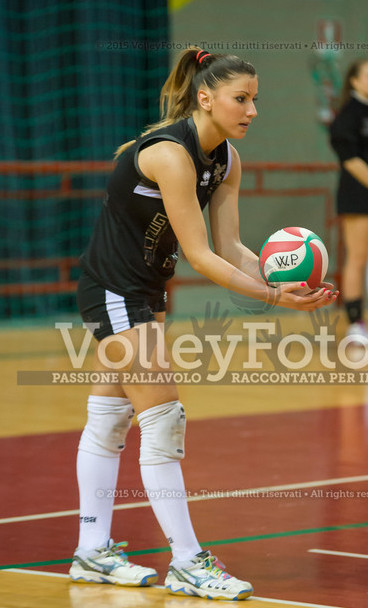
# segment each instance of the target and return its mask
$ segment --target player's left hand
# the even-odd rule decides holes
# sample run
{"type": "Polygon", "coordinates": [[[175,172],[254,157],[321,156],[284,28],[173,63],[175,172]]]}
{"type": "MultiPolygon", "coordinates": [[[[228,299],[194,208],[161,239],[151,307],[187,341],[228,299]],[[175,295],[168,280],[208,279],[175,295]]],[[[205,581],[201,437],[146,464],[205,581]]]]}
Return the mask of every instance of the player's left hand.
{"type": "Polygon", "coordinates": [[[303,285],[296,283],[282,283],[275,290],[275,305],[310,312],[322,307],[327,306],[333,303],[339,295],[339,291],[333,291],[333,284],[331,290],[327,287],[320,287],[308,293],[303,290],[308,289],[305,284],[303,285]]]}
{"type": "Polygon", "coordinates": [[[328,282],[321,282],[321,284],[314,290],[308,293],[312,294],[315,293],[319,290],[321,289],[325,289],[325,294],[330,299],[334,296],[336,295],[336,297],[338,296],[340,292],[336,290],[334,290],[334,286],[332,283],[328,282]]]}
{"type": "Polygon", "coordinates": [[[328,289],[332,291],[334,290],[334,285],[332,283],[328,282],[321,282],[321,283],[317,289],[324,288],[328,289]]]}
{"type": "Polygon", "coordinates": [[[316,294],[318,292],[322,289],[326,290],[325,291],[324,294],[327,294],[327,292],[330,292],[328,296],[330,298],[332,298],[332,296],[336,295],[336,298],[339,294],[339,291],[334,291],[334,286],[332,283],[328,282],[322,282],[319,286],[312,290],[309,290],[308,287],[304,287],[293,292],[297,295],[303,296],[316,294]]]}

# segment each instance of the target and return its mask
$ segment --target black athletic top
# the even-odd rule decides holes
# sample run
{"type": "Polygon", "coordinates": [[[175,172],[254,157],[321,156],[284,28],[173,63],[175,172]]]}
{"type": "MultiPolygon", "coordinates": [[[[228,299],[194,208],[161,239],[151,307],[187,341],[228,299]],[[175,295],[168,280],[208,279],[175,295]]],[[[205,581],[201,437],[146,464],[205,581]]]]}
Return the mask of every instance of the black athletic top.
{"type": "Polygon", "coordinates": [[[187,118],[169,126],[157,130],[139,139],[122,153],[108,183],[107,192],[98,221],[87,250],[81,257],[81,264],[84,270],[98,283],[108,290],[123,296],[136,295],[160,295],[164,289],[166,281],[173,276],[178,256],[177,251],[177,240],[167,217],[158,185],[144,176],[138,166],[138,153],[143,148],[163,140],[173,141],[182,145],[188,152],[193,160],[197,175],[197,197],[202,211],[209,201],[213,192],[228,175],[231,163],[230,145],[226,140],[213,150],[210,157],[206,156],[200,146],[196,128],[192,118],[187,118]]]}
{"type": "Polygon", "coordinates": [[[361,158],[368,163],[368,100],[366,104],[353,95],[335,119],[330,128],[331,132],[331,144],[339,158],[341,165],[341,170],[337,196],[337,210],[338,214],[368,214],[368,190],[345,169],[342,165],[343,162],[351,158],[357,157],[361,158]]]}

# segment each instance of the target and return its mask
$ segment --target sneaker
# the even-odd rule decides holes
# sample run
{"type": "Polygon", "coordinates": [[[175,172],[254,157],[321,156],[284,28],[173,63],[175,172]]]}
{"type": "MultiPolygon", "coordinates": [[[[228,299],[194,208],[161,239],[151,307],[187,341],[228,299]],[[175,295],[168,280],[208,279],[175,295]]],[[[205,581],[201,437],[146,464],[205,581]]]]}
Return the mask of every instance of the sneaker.
{"type": "Polygon", "coordinates": [[[165,582],[165,586],[169,592],[174,594],[201,597],[213,600],[244,600],[253,594],[253,586],[248,582],[242,581],[230,575],[223,570],[216,564],[217,558],[211,555],[209,551],[202,551],[195,556],[188,564],[186,568],[176,569],[171,563],[165,582]]]}
{"type": "Polygon", "coordinates": [[[75,582],[107,583],[120,585],[133,586],[147,586],[156,583],[158,579],[158,574],[154,569],[143,567],[129,562],[127,557],[122,548],[127,546],[127,542],[116,543],[115,545],[111,538],[107,547],[97,548],[92,555],[82,558],[76,552],[74,555],[72,565],[69,572],[71,579],[75,582]]]}
{"type": "Polygon", "coordinates": [[[357,336],[358,340],[350,342],[353,344],[357,344],[363,346],[368,338],[368,332],[364,322],[355,322],[357,323],[350,324],[347,330],[346,337],[350,337],[353,338],[357,336]]]}

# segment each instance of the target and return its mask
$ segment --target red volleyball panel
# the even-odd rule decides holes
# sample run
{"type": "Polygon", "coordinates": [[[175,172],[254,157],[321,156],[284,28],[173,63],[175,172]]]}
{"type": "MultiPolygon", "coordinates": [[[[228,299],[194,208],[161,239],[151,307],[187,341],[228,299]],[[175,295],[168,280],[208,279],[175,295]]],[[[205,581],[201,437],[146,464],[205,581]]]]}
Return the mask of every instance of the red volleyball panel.
{"type": "Polygon", "coordinates": [[[284,228],[283,231],[295,236],[300,237],[304,240],[304,237],[300,230],[300,228],[296,227],[286,227],[288,228],[284,228]]]}
{"type": "Polygon", "coordinates": [[[313,269],[311,274],[307,281],[308,285],[311,289],[315,289],[319,285],[321,281],[322,269],[323,264],[322,255],[319,247],[312,242],[310,242],[309,245],[313,253],[314,260],[313,269]]]}
{"type": "Polygon", "coordinates": [[[274,254],[293,251],[299,248],[303,244],[299,241],[282,241],[274,242],[269,241],[263,248],[260,258],[262,268],[267,258],[274,254]]]}

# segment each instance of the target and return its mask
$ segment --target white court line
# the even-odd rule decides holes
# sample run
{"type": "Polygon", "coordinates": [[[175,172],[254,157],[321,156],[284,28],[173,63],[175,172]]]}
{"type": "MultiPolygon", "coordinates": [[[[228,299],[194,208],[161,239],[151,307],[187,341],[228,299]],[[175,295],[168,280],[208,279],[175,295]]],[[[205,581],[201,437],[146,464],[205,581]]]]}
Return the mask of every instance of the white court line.
{"type": "Polygon", "coordinates": [[[317,549],[309,549],[308,552],[322,554],[341,556],[357,558],[366,559],[368,559],[368,555],[364,554],[352,553],[346,552],[336,551],[317,549]]]}
{"type": "MultiPolygon", "coordinates": [[[[273,603],[290,606],[297,606],[307,608],[340,608],[336,606],[332,606],[299,602],[295,602],[286,600],[279,600],[275,599],[252,596],[252,599],[267,603],[273,603]]],[[[65,574],[23,569],[12,568],[3,570],[3,572],[25,573],[27,574],[40,575],[52,577],[56,577],[69,578],[69,575],[65,574]]],[[[161,585],[153,585],[153,588],[160,589],[165,589],[165,586],[161,585]]]]}
{"type": "Polygon", "coordinates": [[[296,606],[310,608],[342,608],[340,607],[327,605],[323,604],[324,605],[316,604],[299,602],[284,600],[279,600],[271,598],[266,598],[254,596],[251,596],[250,600],[251,599],[257,600],[263,602],[281,604],[279,605],[296,606]]]}
{"type": "Polygon", "coordinates": [[[58,573],[32,570],[13,568],[9,568],[11,569],[3,569],[2,572],[24,573],[26,574],[37,575],[53,577],[69,578],[69,575],[67,574],[58,573]]]}
{"type": "MultiPolygon", "coordinates": [[[[270,486],[237,490],[206,492],[199,492],[198,495],[188,496],[188,502],[192,502],[209,500],[236,497],[257,496],[258,493],[282,491],[311,488],[325,486],[361,482],[368,481],[368,475],[329,479],[274,486],[270,486]]],[[[79,509],[45,513],[30,515],[5,518],[0,519],[0,524],[39,520],[51,518],[65,517],[79,514],[79,509]]],[[[114,510],[124,510],[151,506],[149,501],[139,501],[141,502],[119,504],[113,507],[114,510]]]]}

